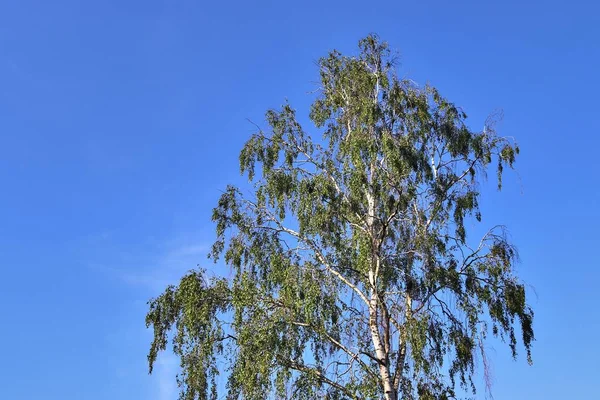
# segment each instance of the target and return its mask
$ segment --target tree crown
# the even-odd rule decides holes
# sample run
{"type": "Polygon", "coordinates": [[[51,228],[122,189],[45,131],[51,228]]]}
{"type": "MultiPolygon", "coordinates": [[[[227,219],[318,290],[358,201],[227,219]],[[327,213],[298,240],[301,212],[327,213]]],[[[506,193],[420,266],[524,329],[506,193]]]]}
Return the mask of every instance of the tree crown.
{"type": "Polygon", "coordinates": [[[182,399],[217,398],[216,378],[224,364],[227,369],[227,399],[263,399],[272,395],[279,398],[378,399],[440,399],[456,397],[456,383],[475,391],[472,379],[476,357],[488,332],[506,339],[514,357],[517,352],[516,321],[520,323],[521,340],[530,363],[533,312],[526,304],[525,290],[512,271],[518,255],[501,226],[492,229],[474,245],[467,238],[465,220],[472,216],[480,222],[479,187],[491,163],[495,163],[499,189],[504,168],[513,165],[519,149],[511,140],[497,135],[491,123],[481,132],[472,131],[465,123],[466,114],[428,85],[423,88],[398,76],[387,44],[372,34],[359,42],[358,56],[345,56],[335,50],[320,60],[320,93],[310,109],[310,119],[323,133],[323,139],[316,141],[302,128],[291,105],[265,113],[269,129],[253,134],[240,153],[240,166],[255,189],[250,199],[237,188],[228,186],[213,212],[217,237],[210,255],[215,260],[222,258],[234,271],[233,278],[207,280],[203,270],[192,272],[151,302],[146,321],[155,331],[148,359],[151,371],[159,351],[167,349],[169,332],[173,331],[173,351],[182,359],[179,380],[182,399]]]}

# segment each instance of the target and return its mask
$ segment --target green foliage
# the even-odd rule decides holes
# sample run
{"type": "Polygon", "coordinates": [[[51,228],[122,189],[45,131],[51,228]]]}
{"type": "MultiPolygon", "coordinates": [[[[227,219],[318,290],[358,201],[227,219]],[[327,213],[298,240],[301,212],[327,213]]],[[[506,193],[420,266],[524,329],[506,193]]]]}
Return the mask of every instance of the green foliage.
{"type": "Polygon", "coordinates": [[[525,290],[512,271],[518,256],[501,226],[490,230],[475,246],[468,239],[465,221],[472,217],[481,222],[478,186],[491,163],[496,162],[499,189],[504,166],[512,167],[519,150],[513,142],[496,135],[492,125],[477,133],[465,125],[466,114],[428,85],[423,88],[397,77],[387,45],[371,35],[359,42],[360,55],[348,57],[334,51],[320,61],[321,93],[310,109],[310,118],[323,133],[323,141],[313,141],[300,125],[290,104],[266,113],[269,129],[252,135],[240,153],[240,168],[254,185],[256,195],[248,199],[236,188],[228,187],[213,212],[217,237],[210,255],[215,261],[221,258],[233,269],[233,279],[205,281],[203,271],[188,273],[177,287],[171,287],[151,302],[146,324],[155,330],[149,356],[150,372],[159,352],[167,348],[169,332],[173,332],[173,351],[181,358],[181,399],[216,398],[215,378],[221,372],[227,372],[227,399],[293,398],[298,399],[454,399],[456,384],[475,391],[471,378],[476,366],[475,357],[489,331],[507,341],[514,357],[517,353],[517,328],[530,363],[533,313],[527,305],[525,290]]]}

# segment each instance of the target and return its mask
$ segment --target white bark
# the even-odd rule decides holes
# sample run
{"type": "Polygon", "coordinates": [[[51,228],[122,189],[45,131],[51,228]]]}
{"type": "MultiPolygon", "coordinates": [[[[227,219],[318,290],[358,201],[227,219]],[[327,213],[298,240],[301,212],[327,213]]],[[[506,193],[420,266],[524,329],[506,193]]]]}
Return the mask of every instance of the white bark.
{"type": "MultiPolygon", "coordinates": [[[[377,247],[375,236],[375,229],[374,225],[376,208],[374,195],[370,186],[367,190],[366,196],[368,205],[367,218],[368,231],[371,233],[373,257],[371,266],[369,270],[369,279],[371,287],[371,294],[369,304],[369,325],[371,336],[379,366],[380,376],[384,391],[384,400],[397,400],[396,392],[393,383],[393,377],[390,371],[389,359],[389,355],[383,343],[379,329],[379,320],[378,316],[379,304],[379,300],[377,290],[377,282],[379,271],[379,258],[376,252],[377,247]]],[[[375,166],[372,164],[370,180],[373,181],[374,170],[375,166]]]]}
{"type": "Polygon", "coordinates": [[[371,335],[379,365],[380,375],[384,390],[384,396],[385,400],[398,400],[393,385],[393,378],[390,372],[389,361],[389,356],[385,349],[380,335],[377,316],[378,302],[376,293],[372,293],[369,311],[370,315],[369,322],[371,335]]]}

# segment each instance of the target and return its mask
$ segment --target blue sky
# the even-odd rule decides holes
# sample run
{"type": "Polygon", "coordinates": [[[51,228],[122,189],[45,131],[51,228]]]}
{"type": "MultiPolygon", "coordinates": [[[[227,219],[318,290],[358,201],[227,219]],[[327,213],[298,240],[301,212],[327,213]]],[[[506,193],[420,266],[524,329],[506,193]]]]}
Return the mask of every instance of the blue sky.
{"type": "Polygon", "coordinates": [[[254,127],[245,118],[261,123],[264,111],[288,99],[301,115],[306,115],[318,75],[314,62],[329,50],[354,51],[358,38],[375,31],[401,54],[401,74],[421,83],[430,82],[467,111],[472,126],[481,127],[486,116],[501,107],[505,113],[499,132],[516,137],[523,152],[517,163],[518,174],[507,173],[505,191],[496,194],[492,178],[483,199],[484,225],[505,223],[521,252],[520,276],[533,287],[530,300],[536,312],[533,368],[522,359],[512,363],[507,347],[491,346],[495,399],[534,399],[591,398],[597,395],[597,361],[600,357],[597,282],[600,278],[597,257],[600,193],[597,175],[599,137],[597,94],[600,90],[599,7],[593,1],[401,2],[318,1],[278,2],[207,2],[187,0],[51,1],[5,0],[0,3],[0,249],[2,260],[0,399],[174,400],[173,376],[175,360],[165,356],[154,376],[148,377],[145,356],[151,335],[144,329],[145,301],[196,264],[210,265],[204,257],[213,237],[210,210],[227,183],[241,183],[236,156],[254,127]]]}

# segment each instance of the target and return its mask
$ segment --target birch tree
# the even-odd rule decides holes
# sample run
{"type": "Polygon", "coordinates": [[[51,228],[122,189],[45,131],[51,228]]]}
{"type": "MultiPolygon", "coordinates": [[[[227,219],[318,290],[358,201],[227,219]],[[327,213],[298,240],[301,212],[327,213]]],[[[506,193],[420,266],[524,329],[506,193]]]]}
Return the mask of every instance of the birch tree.
{"type": "Polygon", "coordinates": [[[467,221],[482,221],[479,209],[480,190],[491,168],[500,190],[505,167],[512,167],[519,150],[512,140],[499,136],[491,123],[481,132],[468,128],[465,113],[430,86],[421,87],[398,76],[388,45],[372,35],[360,41],[358,55],[345,56],[335,50],[319,61],[320,89],[309,113],[316,139],[300,124],[290,104],[266,113],[266,127],[250,137],[240,153],[240,167],[252,186],[251,196],[232,185],[225,190],[212,214],[217,236],[209,257],[223,261],[231,278],[209,278],[205,270],[193,270],[151,302],[145,323],[155,331],[148,358],[151,371],[160,352],[170,347],[182,362],[178,378],[182,399],[449,399],[458,397],[459,389],[475,393],[473,379],[488,334],[502,338],[515,358],[519,349],[531,364],[533,312],[527,304],[525,287],[513,273],[518,254],[500,225],[478,238],[467,234],[467,221]]]}

